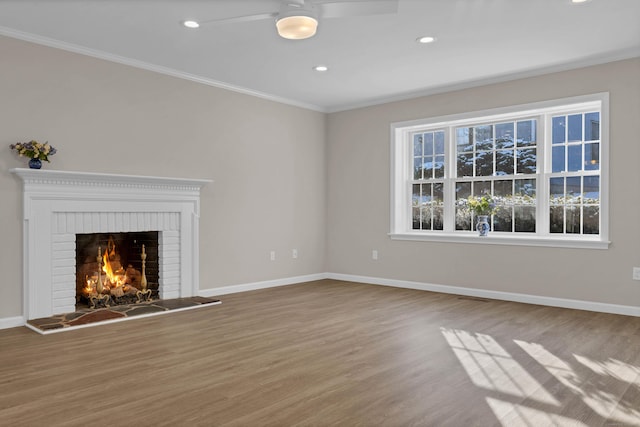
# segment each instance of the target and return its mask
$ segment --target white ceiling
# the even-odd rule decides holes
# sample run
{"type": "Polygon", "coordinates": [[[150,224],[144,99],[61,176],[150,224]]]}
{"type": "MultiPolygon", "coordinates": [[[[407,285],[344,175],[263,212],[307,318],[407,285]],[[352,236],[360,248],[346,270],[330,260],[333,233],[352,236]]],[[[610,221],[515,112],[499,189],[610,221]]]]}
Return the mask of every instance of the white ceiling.
{"type": "Polygon", "coordinates": [[[0,0],[0,34],[41,43],[187,78],[321,111],[334,111],[529,75],[640,56],[640,0],[595,0],[573,5],[570,0],[399,0],[398,14],[323,19],[315,37],[300,41],[285,40],[277,36],[273,19],[224,25],[204,25],[198,30],[188,30],[179,24],[186,19],[207,20],[274,11],[279,7],[280,0],[0,0]],[[423,35],[436,36],[436,43],[425,45],[416,43],[416,38],[423,35]],[[319,64],[330,66],[328,73],[318,73],[311,68],[319,64]]]}

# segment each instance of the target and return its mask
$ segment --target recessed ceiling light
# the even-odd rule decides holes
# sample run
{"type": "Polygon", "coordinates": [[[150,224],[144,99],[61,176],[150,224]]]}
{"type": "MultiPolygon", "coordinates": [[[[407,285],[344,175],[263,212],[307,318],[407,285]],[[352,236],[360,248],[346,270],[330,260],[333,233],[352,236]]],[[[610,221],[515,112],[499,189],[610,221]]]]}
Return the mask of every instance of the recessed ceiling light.
{"type": "Polygon", "coordinates": [[[324,65],[320,65],[313,67],[314,70],[320,72],[324,72],[328,71],[328,67],[324,65]]]}
{"type": "Polygon", "coordinates": [[[573,4],[585,3],[591,0],[571,0],[573,4]]]}
{"type": "Polygon", "coordinates": [[[431,43],[435,41],[435,37],[429,36],[423,36],[416,39],[416,40],[418,43],[425,44],[431,43]]]}
{"type": "Polygon", "coordinates": [[[198,22],[196,21],[191,20],[187,20],[182,22],[183,26],[193,29],[197,28],[200,26],[198,22]]]}

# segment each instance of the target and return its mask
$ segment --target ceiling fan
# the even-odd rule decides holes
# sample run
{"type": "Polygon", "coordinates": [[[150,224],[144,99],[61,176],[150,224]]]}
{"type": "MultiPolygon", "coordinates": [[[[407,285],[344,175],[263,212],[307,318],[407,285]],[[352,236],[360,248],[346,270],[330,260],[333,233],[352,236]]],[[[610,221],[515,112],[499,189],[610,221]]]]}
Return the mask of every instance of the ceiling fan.
{"type": "Polygon", "coordinates": [[[278,34],[285,39],[299,40],[309,38],[316,34],[319,19],[397,13],[398,0],[282,0],[279,11],[197,22],[193,21],[183,21],[183,25],[190,28],[197,28],[202,24],[228,24],[268,19],[275,19],[278,34]]]}

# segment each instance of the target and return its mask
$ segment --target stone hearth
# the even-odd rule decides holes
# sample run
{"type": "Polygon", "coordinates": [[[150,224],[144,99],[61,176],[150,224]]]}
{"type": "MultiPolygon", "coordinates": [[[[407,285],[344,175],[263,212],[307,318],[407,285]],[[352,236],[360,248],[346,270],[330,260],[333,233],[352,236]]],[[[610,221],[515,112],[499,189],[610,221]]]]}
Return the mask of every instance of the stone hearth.
{"type": "Polygon", "coordinates": [[[111,323],[130,319],[136,317],[146,317],[173,311],[180,311],[220,304],[221,300],[201,297],[191,297],[167,300],[157,300],[149,302],[98,309],[81,309],[71,313],[30,320],[27,322],[26,326],[41,334],[45,334],[100,324],[111,323]]]}

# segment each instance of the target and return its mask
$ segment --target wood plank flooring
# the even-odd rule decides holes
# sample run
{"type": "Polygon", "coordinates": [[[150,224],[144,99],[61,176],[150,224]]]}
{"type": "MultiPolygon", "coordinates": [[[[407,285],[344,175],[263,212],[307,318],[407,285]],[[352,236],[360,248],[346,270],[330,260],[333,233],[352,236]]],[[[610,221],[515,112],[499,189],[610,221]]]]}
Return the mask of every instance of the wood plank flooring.
{"type": "Polygon", "coordinates": [[[472,426],[609,426],[640,425],[640,318],[546,307],[336,281],[327,280],[258,291],[220,296],[223,305],[44,336],[24,328],[0,330],[0,426],[472,426]]]}

